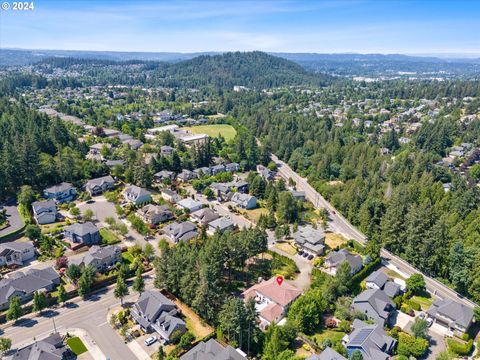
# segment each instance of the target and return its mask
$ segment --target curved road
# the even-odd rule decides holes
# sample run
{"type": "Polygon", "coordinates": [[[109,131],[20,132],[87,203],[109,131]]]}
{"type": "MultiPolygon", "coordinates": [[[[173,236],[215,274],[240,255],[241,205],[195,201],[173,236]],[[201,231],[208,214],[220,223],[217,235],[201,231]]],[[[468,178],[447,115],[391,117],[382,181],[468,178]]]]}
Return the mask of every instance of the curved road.
{"type": "MultiPolygon", "coordinates": [[[[306,198],[313,203],[316,208],[325,208],[332,214],[329,225],[332,231],[340,233],[350,239],[354,239],[362,244],[366,243],[367,238],[346,219],[309,184],[307,179],[302,177],[291,169],[286,163],[282,161],[276,156],[272,154],[271,157],[277,166],[279,175],[286,180],[290,178],[296,182],[297,189],[305,192],[306,198]],[[331,213],[335,211],[335,215],[331,213]]],[[[470,307],[474,307],[478,305],[462,296],[442,283],[422,273],[425,279],[428,291],[433,294],[441,298],[454,300],[470,307]]],[[[399,271],[407,275],[410,275],[421,272],[399,257],[394,255],[383,248],[380,254],[384,262],[389,263],[396,267],[399,271]]]]}

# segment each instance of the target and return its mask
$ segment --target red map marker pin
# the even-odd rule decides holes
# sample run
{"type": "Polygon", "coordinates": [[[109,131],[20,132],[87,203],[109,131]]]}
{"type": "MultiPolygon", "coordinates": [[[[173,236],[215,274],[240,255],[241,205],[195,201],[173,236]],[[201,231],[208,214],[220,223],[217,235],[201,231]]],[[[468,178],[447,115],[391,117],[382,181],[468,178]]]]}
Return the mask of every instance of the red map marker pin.
{"type": "Polygon", "coordinates": [[[282,276],[277,276],[276,278],[276,282],[277,282],[280,287],[282,283],[283,283],[284,279],[282,276]]]}

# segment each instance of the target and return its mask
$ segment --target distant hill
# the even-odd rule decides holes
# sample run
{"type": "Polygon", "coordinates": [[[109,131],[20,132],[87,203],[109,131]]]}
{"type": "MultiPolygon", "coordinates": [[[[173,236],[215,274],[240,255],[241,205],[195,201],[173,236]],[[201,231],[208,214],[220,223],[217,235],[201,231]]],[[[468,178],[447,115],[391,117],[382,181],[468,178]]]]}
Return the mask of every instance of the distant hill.
{"type": "Polygon", "coordinates": [[[164,77],[167,86],[183,86],[188,87],[211,86],[226,88],[230,88],[236,85],[252,88],[266,88],[289,85],[322,85],[333,80],[329,75],[315,74],[306,70],[301,66],[291,61],[261,52],[254,52],[234,52],[211,56],[201,56],[188,60],[172,64],[166,64],[157,70],[157,75],[164,77]]]}

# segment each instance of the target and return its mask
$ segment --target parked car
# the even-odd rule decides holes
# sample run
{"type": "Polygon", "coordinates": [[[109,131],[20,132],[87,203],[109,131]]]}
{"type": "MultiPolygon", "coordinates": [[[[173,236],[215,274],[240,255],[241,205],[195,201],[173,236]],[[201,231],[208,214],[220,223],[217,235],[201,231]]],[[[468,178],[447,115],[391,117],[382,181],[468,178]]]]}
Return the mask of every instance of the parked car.
{"type": "Polygon", "coordinates": [[[86,201],[87,204],[91,204],[95,203],[95,200],[91,199],[86,201]]]}
{"type": "Polygon", "coordinates": [[[308,260],[312,260],[314,256],[313,255],[309,255],[308,258],[308,260]]]}
{"type": "Polygon", "coordinates": [[[157,338],[154,336],[150,336],[152,337],[148,337],[144,342],[146,346],[149,346],[153,344],[157,341],[157,338]]]}
{"type": "Polygon", "coordinates": [[[298,253],[298,255],[301,255],[305,252],[303,250],[299,250],[298,253]]]}
{"type": "Polygon", "coordinates": [[[426,315],[424,312],[420,312],[418,316],[420,319],[424,319],[426,315]]]}
{"type": "Polygon", "coordinates": [[[431,327],[433,323],[433,319],[431,318],[427,318],[426,320],[429,328],[430,327],[431,327]]]}

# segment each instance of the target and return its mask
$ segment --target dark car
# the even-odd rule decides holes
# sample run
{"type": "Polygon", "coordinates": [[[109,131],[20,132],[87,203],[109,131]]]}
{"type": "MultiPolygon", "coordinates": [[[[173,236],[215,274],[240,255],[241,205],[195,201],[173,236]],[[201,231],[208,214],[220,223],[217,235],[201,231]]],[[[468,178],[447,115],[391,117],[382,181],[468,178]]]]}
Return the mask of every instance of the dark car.
{"type": "Polygon", "coordinates": [[[308,258],[308,260],[312,260],[314,256],[313,255],[309,255],[308,258]]]}
{"type": "Polygon", "coordinates": [[[91,199],[89,200],[87,200],[86,203],[89,204],[95,203],[95,200],[91,199]]]}
{"type": "Polygon", "coordinates": [[[305,252],[303,250],[299,250],[298,253],[298,255],[301,255],[305,252]]]}

